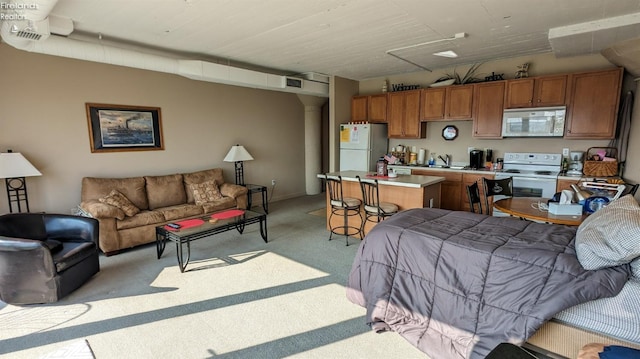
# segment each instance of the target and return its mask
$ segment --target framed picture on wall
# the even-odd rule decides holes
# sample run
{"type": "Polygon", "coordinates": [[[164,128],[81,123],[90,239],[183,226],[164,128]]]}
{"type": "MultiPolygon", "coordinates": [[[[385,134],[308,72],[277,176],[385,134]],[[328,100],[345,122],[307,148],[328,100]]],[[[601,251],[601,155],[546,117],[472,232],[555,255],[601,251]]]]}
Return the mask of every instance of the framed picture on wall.
{"type": "Polygon", "coordinates": [[[90,141],[91,152],[141,151],[148,150],[164,150],[161,121],[161,112],[159,107],[153,107],[118,105],[108,104],[86,103],[86,109],[90,141]]]}

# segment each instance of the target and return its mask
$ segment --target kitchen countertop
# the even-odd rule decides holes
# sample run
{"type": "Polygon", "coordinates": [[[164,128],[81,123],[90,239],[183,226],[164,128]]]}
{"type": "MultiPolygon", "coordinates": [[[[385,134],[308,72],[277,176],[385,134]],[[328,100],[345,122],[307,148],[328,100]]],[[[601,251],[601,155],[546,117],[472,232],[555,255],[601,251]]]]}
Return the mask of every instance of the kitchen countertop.
{"type": "MultiPolygon", "coordinates": [[[[481,172],[494,174],[497,173],[501,173],[502,171],[491,170],[483,169],[479,169],[479,170],[467,168],[460,166],[454,166],[449,168],[443,167],[429,167],[425,165],[388,165],[389,170],[395,168],[401,169],[418,170],[447,171],[469,173],[477,173],[481,172]]],[[[582,175],[578,176],[570,176],[563,173],[560,173],[557,178],[559,180],[575,180],[576,182],[587,181],[605,181],[609,179],[618,179],[621,178],[617,176],[607,177],[598,177],[582,175]]]]}
{"type": "Polygon", "coordinates": [[[460,172],[475,173],[481,172],[488,173],[494,173],[502,171],[497,171],[485,169],[475,169],[467,168],[464,166],[456,166],[455,163],[453,167],[430,167],[426,165],[388,165],[387,167],[390,169],[396,168],[401,169],[419,170],[448,171],[460,172]]]}
{"type": "MultiPolygon", "coordinates": [[[[328,176],[341,176],[343,181],[357,182],[359,180],[355,177],[358,176],[363,179],[378,179],[378,183],[381,185],[397,186],[402,187],[419,188],[426,187],[438,183],[443,182],[446,178],[437,176],[413,175],[399,175],[395,178],[387,177],[381,177],[375,176],[375,173],[363,171],[341,171],[335,172],[327,173],[328,176]]],[[[324,178],[325,174],[318,174],[317,178],[324,178]]]]}

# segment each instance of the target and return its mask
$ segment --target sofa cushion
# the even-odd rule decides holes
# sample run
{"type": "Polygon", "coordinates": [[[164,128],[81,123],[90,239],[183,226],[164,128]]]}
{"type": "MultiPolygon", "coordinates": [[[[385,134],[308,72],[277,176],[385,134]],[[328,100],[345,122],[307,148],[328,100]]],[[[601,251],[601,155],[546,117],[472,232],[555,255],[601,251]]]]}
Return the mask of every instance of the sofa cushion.
{"type": "Polygon", "coordinates": [[[229,197],[223,197],[223,199],[217,201],[204,203],[203,202],[202,207],[205,213],[209,213],[218,211],[231,208],[235,208],[235,201],[233,198],[229,197]]]}
{"type": "Polygon", "coordinates": [[[211,180],[200,183],[194,184],[190,184],[189,186],[192,192],[194,199],[196,205],[200,205],[207,202],[211,202],[222,199],[223,197],[217,184],[215,180],[211,180]]]}
{"type": "Polygon", "coordinates": [[[180,219],[183,219],[187,217],[196,216],[204,213],[202,207],[202,206],[191,204],[183,204],[179,205],[162,208],[155,210],[162,213],[166,221],[172,221],[180,219]]]}
{"type": "Polygon", "coordinates": [[[64,243],[63,248],[59,251],[53,254],[53,260],[55,264],[57,273],[60,273],[82,261],[86,258],[95,254],[97,249],[94,242],[75,242],[69,241],[64,243]]]}
{"type": "Polygon", "coordinates": [[[116,218],[122,221],[126,216],[123,210],[117,207],[104,203],[103,203],[98,200],[89,200],[80,204],[80,206],[84,211],[88,213],[94,218],[99,219],[112,218],[116,218]]]}
{"type": "Polygon", "coordinates": [[[172,174],[174,175],[154,176],[145,176],[147,194],[149,205],[149,209],[152,210],[159,208],[177,205],[186,203],[187,200],[183,183],[183,178],[181,174],[172,174]]]}
{"type": "Polygon", "coordinates": [[[122,220],[117,220],[116,225],[117,230],[128,229],[147,225],[154,224],[159,224],[165,221],[165,219],[162,213],[158,211],[142,211],[136,215],[132,217],[127,217],[122,220]]]}
{"type": "Polygon", "coordinates": [[[195,202],[192,191],[189,186],[191,184],[198,184],[206,181],[213,180],[220,186],[224,183],[223,170],[220,168],[214,168],[216,169],[211,169],[188,173],[183,174],[184,186],[187,197],[187,203],[193,203],[195,202]]]}
{"type": "Polygon", "coordinates": [[[100,198],[99,201],[116,207],[122,209],[126,216],[133,216],[141,211],[135,206],[129,199],[117,190],[113,189],[109,195],[100,198]]]}
{"type": "Polygon", "coordinates": [[[93,200],[97,200],[108,195],[113,189],[117,190],[129,199],[135,206],[141,210],[145,210],[149,208],[144,177],[118,178],[106,178],[86,177],[82,179],[81,200],[83,202],[93,200]]]}

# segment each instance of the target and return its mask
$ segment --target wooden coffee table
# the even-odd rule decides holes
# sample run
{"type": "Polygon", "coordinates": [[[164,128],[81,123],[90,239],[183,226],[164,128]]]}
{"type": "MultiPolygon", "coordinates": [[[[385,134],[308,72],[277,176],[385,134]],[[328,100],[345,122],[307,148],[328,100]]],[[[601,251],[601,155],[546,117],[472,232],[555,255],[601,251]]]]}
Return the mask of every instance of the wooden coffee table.
{"type": "Polygon", "coordinates": [[[156,227],[156,237],[157,257],[159,260],[165,248],[167,240],[175,242],[176,246],[178,264],[181,272],[184,272],[190,258],[190,245],[192,241],[202,238],[229,231],[235,229],[242,234],[246,225],[260,223],[260,235],[266,243],[268,242],[267,233],[267,218],[266,214],[247,210],[228,210],[206,214],[195,219],[203,222],[190,228],[185,227],[178,230],[173,230],[163,225],[156,227]],[[183,252],[183,245],[186,244],[187,250],[186,261],[183,252]],[[212,216],[220,217],[216,220],[211,222],[212,216]]]}

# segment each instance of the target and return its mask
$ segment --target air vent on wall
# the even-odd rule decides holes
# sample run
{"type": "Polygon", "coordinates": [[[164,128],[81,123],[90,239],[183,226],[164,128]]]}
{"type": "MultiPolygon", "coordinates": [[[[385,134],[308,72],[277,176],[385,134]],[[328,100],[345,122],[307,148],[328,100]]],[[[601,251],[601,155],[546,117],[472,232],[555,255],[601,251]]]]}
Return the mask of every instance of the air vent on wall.
{"type": "Polygon", "coordinates": [[[45,19],[41,21],[24,21],[13,23],[9,28],[10,34],[16,37],[27,40],[35,41],[39,41],[46,40],[50,35],[50,31],[48,19],[45,19]]]}
{"type": "Polygon", "coordinates": [[[303,81],[302,79],[287,77],[286,80],[286,86],[289,87],[302,88],[303,86],[303,81]]]}

